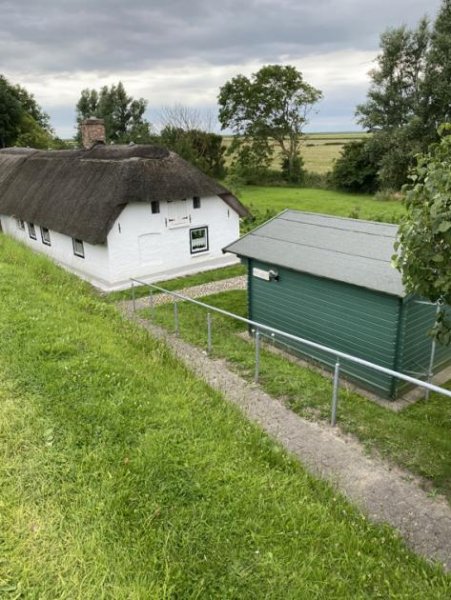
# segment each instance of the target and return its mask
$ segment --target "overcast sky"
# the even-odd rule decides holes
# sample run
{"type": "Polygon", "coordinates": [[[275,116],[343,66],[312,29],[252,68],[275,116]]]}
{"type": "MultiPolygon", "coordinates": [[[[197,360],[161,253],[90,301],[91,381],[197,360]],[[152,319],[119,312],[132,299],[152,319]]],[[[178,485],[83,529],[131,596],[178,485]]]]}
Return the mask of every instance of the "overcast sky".
{"type": "Polygon", "coordinates": [[[52,125],[61,137],[72,137],[74,133],[75,105],[83,87],[95,88],[121,80],[130,94],[148,100],[150,120],[156,123],[161,106],[179,103],[216,112],[218,88],[238,73],[250,75],[264,64],[292,64],[301,70],[306,80],[323,91],[324,99],[310,119],[309,131],[349,131],[357,128],[354,119],[355,106],[364,99],[368,86],[368,72],[377,53],[380,33],[389,27],[415,25],[423,15],[435,16],[441,0],[270,0],[40,0],[0,1],[0,71],[13,83],[20,83],[33,93],[39,103],[51,116],[52,125]]]}

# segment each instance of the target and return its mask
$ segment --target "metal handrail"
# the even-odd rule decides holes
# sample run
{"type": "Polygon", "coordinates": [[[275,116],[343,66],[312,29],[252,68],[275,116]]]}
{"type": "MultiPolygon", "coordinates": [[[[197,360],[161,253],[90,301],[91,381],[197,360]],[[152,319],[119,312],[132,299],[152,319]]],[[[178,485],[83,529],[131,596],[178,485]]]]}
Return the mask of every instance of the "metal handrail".
{"type": "MultiPolygon", "coordinates": [[[[416,378],[376,364],[347,353],[317,343],[283,331],[278,329],[240,316],[225,310],[210,305],[195,299],[184,296],[178,292],[171,291],[154,284],[147,283],[138,279],[131,278],[133,303],[135,308],[134,284],[137,283],[142,286],[146,286],[184,301],[197,305],[210,311],[215,312],[234,319],[254,327],[256,332],[260,330],[265,330],[274,334],[319,350],[334,356],[336,360],[334,375],[334,397],[332,411],[332,424],[335,424],[334,412],[336,414],[337,393],[340,364],[340,359],[346,360],[354,363],[402,380],[430,391],[436,392],[451,398],[451,391],[431,383],[422,381],[416,378]]],[[[257,335],[256,351],[259,357],[259,339],[257,335]]],[[[258,379],[258,372],[256,368],[256,379],[258,379]]]]}

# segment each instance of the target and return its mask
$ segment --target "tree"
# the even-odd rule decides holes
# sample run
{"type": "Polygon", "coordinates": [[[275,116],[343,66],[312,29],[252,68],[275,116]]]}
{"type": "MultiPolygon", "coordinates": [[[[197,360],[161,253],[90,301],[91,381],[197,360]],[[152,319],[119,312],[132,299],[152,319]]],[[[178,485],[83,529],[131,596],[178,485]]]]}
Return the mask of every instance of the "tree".
{"type": "Polygon", "coordinates": [[[359,192],[364,193],[376,193],[378,186],[378,161],[371,151],[369,144],[365,141],[347,143],[342,150],[341,155],[335,162],[330,178],[331,184],[338,189],[346,192],[355,193],[359,192]]]}
{"type": "Polygon", "coordinates": [[[409,169],[414,165],[416,153],[424,151],[433,140],[425,135],[424,110],[424,88],[425,68],[430,38],[429,26],[427,20],[423,18],[416,29],[410,30],[405,27],[387,30],[381,37],[380,47],[381,51],[377,59],[377,67],[369,73],[372,80],[366,103],[357,106],[356,113],[359,123],[373,135],[367,143],[372,149],[372,154],[380,156],[377,167],[378,179],[382,188],[399,189],[406,182],[409,169]]]}
{"type": "MultiPolygon", "coordinates": [[[[419,157],[417,165],[412,174],[405,201],[407,213],[400,226],[398,240],[396,244],[397,254],[394,258],[394,264],[401,271],[404,285],[408,291],[424,297],[431,301],[451,305],[451,278],[450,274],[451,256],[451,124],[440,127],[440,142],[431,145],[429,152],[419,157]]],[[[444,309],[440,314],[433,332],[441,342],[447,344],[451,344],[451,322],[450,317],[444,309]]]]}
{"type": "Polygon", "coordinates": [[[374,132],[392,130],[410,124],[412,119],[419,114],[419,109],[422,99],[422,88],[421,83],[423,79],[426,59],[426,54],[430,37],[428,22],[424,18],[415,30],[409,30],[405,27],[388,30],[381,35],[380,46],[381,51],[377,58],[377,67],[369,72],[372,81],[366,102],[357,106],[356,113],[359,124],[369,131],[374,132]]]}
{"type": "Polygon", "coordinates": [[[443,0],[440,10],[434,23],[430,39],[430,46],[427,58],[424,91],[425,95],[423,117],[425,123],[428,139],[436,139],[436,132],[441,123],[451,122],[451,0],[443,0]]]}
{"type": "Polygon", "coordinates": [[[13,94],[14,94],[24,110],[36,123],[40,128],[50,134],[52,133],[50,125],[50,118],[48,114],[43,111],[36,101],[33,95],[20,85],[14,85],[11,89],[13,94]]]}
{"type": "Polygon", "coordinates": [[[56,139],[50,125],[49,116],[43,111],[34,98],[26,89],[18,85],[12,85],[0,74],[0,147],[11,146],[28,146],[36,148],[51,148],[61,141],[56,139]]]}
{"type": "Polygon", "coordinates": [[[197,130],[205,132],[211,132],[213,127],[213,117],[212,112],[207,109],[205,110],[177,103],[171,106],[164,106],[161,110],[159,115],[163,128],[173,128],[185,131],[197,130]]]}
{"type": "Polygon", "coordinates": [[[225,150],[223,143],[222,136],[211,132],[213,119],[210,111],[195,108],[178,103],[171,106],[164,106],[160,112],[160,120],[164,126],[160,134],[159,143],[178,154],[212,177],[223,178],[225,174],[225,161],[224,156],[225,150]]]}
{"type": "Polygon", "coordinates": [[[143,98],[135,99],[128,95],[121,81],[117,85],[105,86],[98,92],[94,89],[83,89],[76,107],[78,128],[77,139],[80,144],[81,138],[80,126],[83,120],[92,116],[104,119],[106,138],[107,142],[122,143],[134,142],[139,143],[148,143],[152,139],[150,123],[143,117],[148,103],[143,98]]]}
{"type": "Polygon", "coordinates": [[[0,75],[0,147],[4,147],[13,145],[19,134],[22,114],[23,110],[20,103],[12,92],[9,85],[4,77],[0,75]]]}
{"type": "Polygon", "coordinates": [[[239,152],[243,150],[249,155],[256,155],[268,163],[272,157],[274,143],[280,148],[286,171],[290,178],[294,178],[299,166],[298,158],[302,131],[308,120],[308,115],[313,106],[322,96],[322,92],[305,82],[302,75],[295,67],[288,65],[266,65],[249,78],[239,74],[221,87],[218,99],[219,103],[219,120],[223,129],[230,128],[237,137],[234,147],[239,152]]]}
{"type": "Polygon", "coordinates": [[[225,175],[225,163],[224,156],[225,150],[223,143],[222,136],[216,134],[203,131],[197,129],[185,130],[178,127],[167,126],[161,131],[160,138],[160,143],[167,148],[174,151],[187,161],[195,165],[201,170],[212,177],[223,178],[225,175]]]}
{"type": "Polygon", "coordinates": [[[380,53],[377,59],[377,66],[370,72],[371,84],[366,102],[358,106],[356,112],[359,123],[373,134],[371,143],[381,157],[378,166],[378,177],[382,188],[399,189],[407,180],[409,169],[414,166],[416,153],[426,153],[430,144],[438,141],[437,130],[440,124],[451,120],[451,0],[442,0],[441,7],[431,27],[426,19],[422,19],[417,27],[411,30],[405,27],[390,29],[381,35],[380,53]]]}

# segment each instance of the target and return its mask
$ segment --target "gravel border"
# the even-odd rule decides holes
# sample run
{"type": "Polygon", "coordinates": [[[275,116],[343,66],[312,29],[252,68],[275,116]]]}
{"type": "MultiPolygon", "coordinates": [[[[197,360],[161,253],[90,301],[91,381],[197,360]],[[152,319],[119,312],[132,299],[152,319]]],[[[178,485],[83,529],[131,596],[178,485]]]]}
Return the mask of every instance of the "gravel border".
{"type": "MultiPolygon", "coordinates": [[[[245,275],[235,277],[184,288],[173,291],[189,298],[198,298],[220,292],[234,290],[243,290],[247,289],[247,277],[245,275]]],[[[155,292],[152,296],[152,301],[154,306],[169,303],[178,300],[169,294],[155,292]]],[[[135,305],[137,310],[150,307],[150,296],[135,299],[135,305]]],[[[124,306],[132,301],[126,300],[119,303],[120,306],[124,306]]]]}
{"type": "Polygon", "coordinates": [[[151,335],[165,341],[178,359],[182,361],[188,369],[203,379],[213,388],[223,393],[225,398],[240,407],[244,414],[263,428],[266,432],[300,460],[309,471],[327,480],[361,509],[372,521],[388,523],[398,531],[410,548],[427,559],[440,562],[447,571],[451,571],[451,508],[442,496],[430,497],[419,486],[411,475],[397,468],[390,467],[378,459],[368,457],[360,444],[353,439],[343,438],[337,430],[325,425],[304,420],[285,407],[281,402],[269,396],[257,384],[250,384],[229,369],[225,361],[209,359],[206,353],[133,313],[132,304],[123,302],[120,307],[124,315],[148,330],[151,335]]]}

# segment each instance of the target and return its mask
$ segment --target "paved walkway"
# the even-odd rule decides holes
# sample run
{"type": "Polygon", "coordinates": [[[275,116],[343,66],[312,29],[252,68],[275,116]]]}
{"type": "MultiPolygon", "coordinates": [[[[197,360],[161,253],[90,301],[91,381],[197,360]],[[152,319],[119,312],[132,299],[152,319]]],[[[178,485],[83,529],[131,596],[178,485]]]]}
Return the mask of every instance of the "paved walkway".
{"type": "Polygon", "coordinates": [[[258,385],[248,383],[229,369],[224,360],[212,360],[203,351],[184,342],[180,339],[134,314],[130,303],[122,303],[121,308],[125,315],[146,328],[152,335],[165,341],[180,360],[192,371],[234,403],[252,420],[259,424],[268,434],[281,443],[305,465],[309,471],[327,480],[359,507],[371,520],[390,524],[397,529],[411,548],[424,557],[440,562],[446,570],[451,571],[451,509],[445,499],[440,497],[431,498],[418,485],[409,474],[366,455],[362,447],[355,441],[343,438],[337,430],[325,425],[304,420],[285,407],[282,403],[266,394],[258,385]]]}

